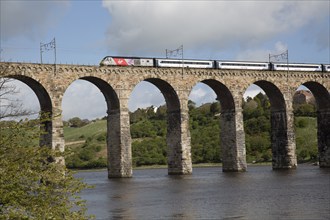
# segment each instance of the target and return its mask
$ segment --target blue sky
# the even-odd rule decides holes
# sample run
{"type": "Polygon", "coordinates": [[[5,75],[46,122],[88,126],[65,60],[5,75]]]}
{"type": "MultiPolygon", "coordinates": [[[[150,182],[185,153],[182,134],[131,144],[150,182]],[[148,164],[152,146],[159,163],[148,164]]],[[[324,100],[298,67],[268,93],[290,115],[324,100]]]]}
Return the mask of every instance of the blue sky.
{"type": "MultiPolygon", "coordinates": [[[[289,50],[289,62],[318,63],[330,63],[330,1],[145,1],[31,1],[0,0],[1,24],[0,33],[1,61],[10,61],[40,62],[40,42],[49,43],[55,36],[57,49],[57,63],[80,64],[88,64],[97,65],[104,56],[111,55],[165,57],[165,49],[174,49],[184,44],[184,58],[237,60],[267,61],[269,53],[276,54],[289,50]]],[[[83,81],[75,81],[65,94],[62,106],[65,119],[78,115],[83,118],[92,118],[105,116],[106,109],[103,96],[94,85],[83,81]],[[92,102],[97,107],[92,111],[85,105],[92,102]]],[[[151,105],[157,106],[165,102],[157,88],[146,82],[142,82],[135,88],[130,101],[130,110],[151,105]]],[[[212,90],[202,84],[198,84],[191,93],[190,98],[198,104],[214,101],[215,96],[212,90]]],[[[36,98],[29,89],[17,83],[25,95],[23,101],[27,107],[33,109],[38,108],[36,98]]],[[[54,54],[50,51],[43,53],[43,61],[53,63],[54,54]]],[[[252,86],[248,93],[258,92],[257,87],[252,86]]]]}

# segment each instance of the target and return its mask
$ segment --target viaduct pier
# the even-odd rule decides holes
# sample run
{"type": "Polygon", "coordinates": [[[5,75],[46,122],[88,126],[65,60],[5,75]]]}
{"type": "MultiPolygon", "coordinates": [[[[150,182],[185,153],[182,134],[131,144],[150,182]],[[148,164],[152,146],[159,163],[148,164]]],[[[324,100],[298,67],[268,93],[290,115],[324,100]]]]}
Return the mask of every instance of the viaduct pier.
{"type": "Polygon", "coordinates": [[[158,88],[164,96],[167,107],[167,136],[168,174],[192,174],[192,168],[188,105],[188,97],[193,87],[200,82],[205,84],[214,90],[221,105],[220,125],[221,129],[220,137],[223,156],[223,171],[243,171],[247,170],[246,157],[245,138],[243,122],[242,105],[243,94],[251,84],[256,84],[264,90],[271,103],[271,133],[272,165],[273,169],[291,169],[297,166],[293,108],[293,95],[299,86],[304,85],[313,93],[317,106],[317,130],[319,161],[319,167],[330,167],[330,74],[325,72],[242,70],[175,68],[135,67],[107,67],[76,65],[50,65],[44,64],[0,62],[0,77],[6,77],[16,79],[28,85],[35,93],[39,101],[41,111],[51,114],[51,120],[44,122],[45,133],[41,138],[41,145],[64,151],[65,146],[62,117],[62,101],[63,95],[72,82],[78,79],[89,81],[99,88],[104,96],[107,107],[107,139],[108,161],[108,178],[119,177],[132,177],[132,154],[128,102],[131,94],[136,85],[142,81],[150,82],[158,88]]]}

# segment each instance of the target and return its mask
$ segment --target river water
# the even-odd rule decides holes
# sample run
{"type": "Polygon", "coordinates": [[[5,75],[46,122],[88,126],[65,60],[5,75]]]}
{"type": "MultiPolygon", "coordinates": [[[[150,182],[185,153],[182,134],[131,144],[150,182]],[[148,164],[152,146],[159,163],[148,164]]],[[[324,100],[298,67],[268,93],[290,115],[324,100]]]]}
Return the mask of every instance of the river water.
{"type": "Polygon", "coordinates": [[[249,166],[247,172],[241,173],[223,173],[220,167],[194,168],[192,175],[184,176],[167,176],[167,169],[156,169],[134,170],[133,178],[119,179],[108,179],[106,171],[79,172],[76,176],[83,178],[84,182],[96,186],[92,189],[83,190],[82,198],[87,200],[88,214],[93,214],[98,219],[139,219],[143,220],[154,219],[247,219],[255,220],[260,219],[330,219],[330,169],[321,169],[317,166],[307,165],[300,165],[296,170],[278,171],[273,171],[270,166],[249,166]]]}

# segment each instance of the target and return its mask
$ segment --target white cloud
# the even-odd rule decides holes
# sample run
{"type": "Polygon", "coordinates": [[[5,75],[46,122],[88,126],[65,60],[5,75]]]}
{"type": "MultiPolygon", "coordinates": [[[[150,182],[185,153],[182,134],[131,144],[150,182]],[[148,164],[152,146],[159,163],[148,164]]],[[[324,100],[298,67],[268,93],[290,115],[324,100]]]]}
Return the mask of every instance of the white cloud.
{"type": "Polygon", "coordinates": [[[61,14],[68,5],[68,1],[28,1],[20,0],[11,1],[0,1],[0,8],[1,40],[5,41],[17,37],[21,37],[33,39],[41,36],[45,34],[47,30],[51,27],[61,18],[61,14]]]}
{"type": "Polygon", "coordinates": [[[254,97],[261,92],[263,94],[265,94],[265,92],[258,86],[254,84],[251,84],[247,89],[244,94],[243,96],[245,100],[248,96],[249,97],[253,98],[254,97]]]}
{"type": "MultiPolygon", "coordinates": [[[[255,60],[266,61],[270,52],[274,54],[282,52],[288,48],[283,39],[275,44],[271,50],[261,48],[270,38],[274,42],[278,35],[296,32],[303,28],[308,27],[307,31],[302,31],[307,43],[317,43],[320,48],[325,46],[329,47],[329,35],[328,22],[318,22],[323,18],[329,15],[329,1],[103,1],[103,6],[108,10],[111,17],[111,23],[107,31],[107,44],[110,50],[121,55],[135,55],[164,54],[165,49],[174,49],[184,43],[185,55],[208,59],[213,54],[220,53],[227,49],[238,53],[235,58],[239,60],[255,60]]],[[[62,14],[69,5],[68,1],[0,1],[1,42],[17,37],[32,38],[38,38],[44,34],[62,18],[62,14]]],[[[64,97],[62,105],[64,118],[67,119],[76,116],[83,118],[103,117],[106,113],[106,104],[102,93],[91,83],[77,81],[71,85],[64,97]]],[[[143,82],[136,87],[131,96],[129,103],[130,110],[147,107],[151,105],[158,106],[165,103],[164,98],[160,91],[149,83],[143,82]]],[[[194,86],[189,98],[198,104],[215,101],[215,93],[207,86],[203,84],[194,86]]],[[[39,104],[34,97],[25,102],[33,108],[38,108],[39,104]]],[[[257,90],[253,89],[247,89],[247,94],[253,95],[257,90]]]]}
{"type": "MultiPolygon", "coordinates": [[[[157,107],[165,104],[165,100],[163,95],[159,89],[155,86],[148,82],[143,81],[137,85],[132,92],[129,102],[129,110],[134,111],[138,108],[144,108],[148,107],[153,106],[157,107]]],[[[197,83],[193,88],[189,96],[189,99],[195,102],[198,106],[202,104],[216,101],[216,94],[210,87],[203,83],[197,83]]]]}
{"type": "MultiPolygon", "coordinates": [[[[68,88],[64,94],[62,102],[62,111],[63,119],[67,120],[74,117],[79,117],[83,119],[91,119],[100,118],[106,115],[107,108],[105,98],[99,89],[93,84],[83,80],[75,80],[68,88]]],[[[134,88],[129,101],[129,107],[130,111],[134,111],[138,108],[144,108],[152,106],[158,107],[165,104],[165,100],[159,89],[150,83],[143,81],[134,88]]],[[[19,91],[19,93],[9,97],[13,100],[20,100],[23,104],[23,108],[37,113],[40,111],[40,105],[37,97],[31,88],[25,84],[17,80],[15,80],[11,83],[16,86],[19,91]]],[[[202,83],[198,83],[193,88],[189,96],[189,99],[195,102],[199,106],[205,103],[215,102],[216,94],[210,87],[202,83]]],[[[253,97],[263,90],[254,84],[249,87],[244,95],[245,99],[248,96],[253,97]]],[[[38,114],[31,117],[34,118],[38,116],[38,114]]]]}
{"type": "MultiPolygon", "coordinates": [[[[8,104],[12,102],[16,106],[20,107],[18,106],[22,105],[22,110],[28,111],[31,115],[25,117],[32,118],[37,118],[40,111],[40,104],[36,95],[31,88],[24,83],[18,80],[13,80],[7,83],[6,86],[15,88],[15,93],[6,95],[7,102],[8,104]]],[[[0,104],[4,104],[6,103],[2,103],[0,104]]],[[[21,119],[23,118],[18,118],[21,119]]]]}
{"type": "Polygon", "coordinates": [[[129,109],[130,111],[134,111],[138,108],[144,108],[152,106],[152,105],[156,107],[160,106],[165,104],[165,100],[163,95],[159,89],[151,83],[142,81],[137,85],[136,86],[133,90],[129,100],[129,109]]]}
{"type": "Polygon", "coordinates": [[[210,87],[203,83],[197,83],[193,88],[189,96],[189,100],[190,100],[196,103],[197,106],[199,106],[206,103],[211,103],[216,101],[216,95],[215,93],[210,87]]]}
{"type": "MultiPolygon", "coordinates": [[[[62,105],[63,115],[64,120],[67,120],[71,118],[76,117],[91,119],[98,118],[106,116],[107,108],[105,99],[102,93],[96,86],[91,83],[84,80],[77,80],[71,84],[66,91],[63,97],[62,105]]],[[[134,89],[130,97],[129,102],[129,110],[134,111],[138,108],[144,108],[152,106],[159,106],[165,104],[165,100],[162,94],[158,88],[150,83],[146,82],[140,82],[134,89]]]]}
{"type": "Polygon", "coordinates": [[[77,80],[71,84],[65,92],[62,101],[63,119],[67,120],[74,117],[79,117],[83,119],[92,119],[101,117],[106,116],[107,109],[106,102],[104,96],[101,92],[96,86],[91,83],[84,80],[77,80]]]}
{"type": "Polygon", "coordinates": [[[103,1],[103,6],[107,8],[112,17],[111,24],[107,33],[107,38],[110,49],[124,55],[137,55],[143,53],[158,53],[163,52],[166,47],[170,49],[179,45],[184,44],[187,49],[197,53],[201,50],[205,52],[205,48],[209,46],[209,53],[232,47],[248,48],[252,45],[258,45],[284,32],[292,32],[308,24],[315,23],[329,14],[328,8],[329,3],[325,1],[234,1],[129,1],[103,1]]]}
{"type": "Polygon", "coordinates": [[[268,62],[269,60],[269,54],[276,55],[280,54],[284,52],[288,49],[287,45],[282,42],[279,41],[275,43],[274,48],[275,49],[270,50],[254,48],[255,49],[249,49],[243,50],[238,53],[236,57],[237,60],[248,61],[257,61],[268,62]]]}
{"type": "Polygon", "coordinates": [[[281,53],[288,49],[288,46],[285,44],[281,42],[277,42],[275,45],[275,51],[272,52],[275,54],[281,53]]]}

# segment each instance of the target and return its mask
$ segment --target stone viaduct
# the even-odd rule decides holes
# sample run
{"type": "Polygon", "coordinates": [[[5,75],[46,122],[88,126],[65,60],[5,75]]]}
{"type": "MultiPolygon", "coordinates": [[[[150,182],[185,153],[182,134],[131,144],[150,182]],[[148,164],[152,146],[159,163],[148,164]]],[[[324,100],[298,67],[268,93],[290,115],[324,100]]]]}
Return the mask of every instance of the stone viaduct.
{"type": "Polygon", "coordinates": [[[132,161],[130,128],[128,102],[132,91],[136,85],[142,81],[146,81],[155,85],[163,94],[166,102],[168,114],[167,122],[168,174],[192,174],[191,150],[189,126],[188,97],[193,87],[199,82],[204,83],[213,89],[222,107],[220,118],[220,124],[221,128],[220,137],[223,156],[223,171],[245,171],[247,167],[246,160],[245,137],[243,124],[242,105],[243,94],[251,84],[255,84],[262,88],[270,99],[271,107],[271,133],[272,163],[273,169],[289,169],[297,166],[292,98],[297,88],[301,85],[306,86],[314,95],[317,105],[317,115],[319,163],[320,167],[330,167],[330,74],[322,72],[303,72],[240,70],[161,68],[145,67],[107,67],[76,65],[49,65],[26,63],[10,63],[0,62],[0,75],[22,81],[34,91],[40,103],[40,111],[50,113],[52,119],[44,123],[46,134],[41,137],[40,144],[63,151],[65,147],[62,118],[62,99],[63,95],[72,82],[78,79],[86,80],[97,86],[104,95],[107,106],[107,139],[108,161],[108,177],[132,177],[132,161]]]}

